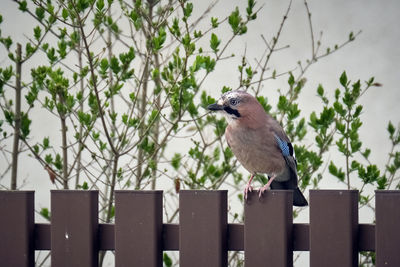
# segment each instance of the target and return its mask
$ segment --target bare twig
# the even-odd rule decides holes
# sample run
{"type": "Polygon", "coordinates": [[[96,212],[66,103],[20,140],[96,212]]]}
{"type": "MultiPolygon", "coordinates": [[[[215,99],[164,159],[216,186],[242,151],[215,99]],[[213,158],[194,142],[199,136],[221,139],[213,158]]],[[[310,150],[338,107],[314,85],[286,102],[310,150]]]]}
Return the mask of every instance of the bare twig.
{"type": "Polygon", "coordinates": [[[17,44],[16,59],[16,74],[15,97],[15,102],[14,135],[13,145],[12,160],[11,183],[11,190],[17,190],[17,175],[18,167],[19,145],[21,125],[21,93],[22,89],[21,85],[22,71],[22,66],[21,57],[22,59],[21,44],[19,43],[17,44]]]}

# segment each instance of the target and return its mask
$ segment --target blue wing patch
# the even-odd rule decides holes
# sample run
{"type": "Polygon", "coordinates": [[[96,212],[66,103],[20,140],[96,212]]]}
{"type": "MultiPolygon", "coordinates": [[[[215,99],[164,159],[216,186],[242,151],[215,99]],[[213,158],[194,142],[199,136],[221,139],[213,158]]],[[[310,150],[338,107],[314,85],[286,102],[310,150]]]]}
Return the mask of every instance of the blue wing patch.
{"type": "Polygon", "coordinates": [[[284,157],[293,156],[293,147],[291,143],[286,142],[280,138],[276,135],[275,134],[275,138],[277,142],[279,147],[281,150],[282,154],[284,157]]]}

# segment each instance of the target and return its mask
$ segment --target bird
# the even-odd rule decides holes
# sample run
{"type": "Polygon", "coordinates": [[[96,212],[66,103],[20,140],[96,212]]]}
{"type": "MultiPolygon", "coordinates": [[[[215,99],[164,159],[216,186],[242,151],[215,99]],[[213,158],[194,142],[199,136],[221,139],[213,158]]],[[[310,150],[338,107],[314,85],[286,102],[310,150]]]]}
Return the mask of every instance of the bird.
{"type": "Polygon", "coordinates": [[[225,137],[229,147],[242,166],[252,175],[244,188],[244,196],[247,201],[248,193],[253,191],[251,184],[253,179],[256,174],[267,174],[269,178],[268,182],[259,189],[259,198],[267,189],[293,190],[293,206],[307,206],[308,202],[298,187],[297,164],[293,147],[289,139],[281,125],[269,114],[265,111],[263,107],[254,96],[244,91],[238,90],[233,90],[224,93],[216,103],[207,106],[208,110],[221,113],[226,117],[228,124],[225,131],[225,137]]]}

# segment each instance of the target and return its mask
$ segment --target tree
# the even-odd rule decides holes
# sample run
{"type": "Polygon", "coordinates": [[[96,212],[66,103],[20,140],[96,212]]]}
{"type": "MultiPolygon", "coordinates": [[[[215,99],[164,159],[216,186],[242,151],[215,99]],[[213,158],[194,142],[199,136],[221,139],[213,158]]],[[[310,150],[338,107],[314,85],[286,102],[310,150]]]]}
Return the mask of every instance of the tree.
{"type": "MultiPolygon", "coordinates": [[[[388,131],[393,147],[389,154],[387,166],[380,168],[368,160],[371,150],[363,146],[358,134],[362,123],[360,116],[363,106],[358,102],[367,89],[380,85],[371,78],[364,85],[359,81],[351,82],[344,71],[340,79],[340,89],[326,91],[322,85],[317,88],[322,112],[314,112],[308,117],[302,114],[299,97],[306,85],[306,71],[321,59],[329,56],[355,40],[359,33],[352,33],[340,44],[322,51],[322,35],[315,39],[309,6],[305,0],[304,6],[309,24],[312,54],[308,60],[300,61],[295,69],[275,70],[270,66],[270,58],[289,48],[279,42],[291,10],[290,2],[275,33],[268,33],[269,37],[261,36],[260,40],[264,46],[256,60],[248,59],[245,49],[241,56],[230,53],[235,40],[244,40],[261,8],[252,0],[244,7],[236,7],[222,16],[209,18],[207,14],[215,6],[214,2],[201,14],[195,15],[196,4],[185,1],[112,1],[96,0],[52,1],[27,1],[15,0],[15,4],[26,17],[34,21],[30,36],[26,38],[25,50],[21,52],[18,43],[16,53],[13,37],[0,36],[3,48],[8,54],[8,60],[0,70],[0,105],[5,118],[0,121],[2,151],[5,162],[1,178],[6,177],[13,166],[12,176],[16,178],[10,187],[2,180],[2,187],[17,189],[16,160],[20,157],[32,156],[46,170],[55,188],[97,189],[101,198],[100,218],[104,222],[112,222],[114,215],[114,189],[147,189],[164,188],[166,195],[165,221],[170,222],[177,220],[177,194],[180,189],[209,189],[230,188],[232,197],[243,200],[242,189],[246,180],[224,139],[225,119],[207,113],[204,108],[215,101],[204,88],[222,62],[230,62],[238,71],[237,88],[223,87],[220,92],[235,89],[247,90],[255,95],[266,110],[274,115],[287,131],[295,146],[301,189],[317,188],[327,166],[330,173],[351,188],[356,186],[352,181],[361,178],[360,202],[371,208],[372,195],[364,188],[399,188],[397,172],[400,167],[399,130],[389,122],[388,131]],[[58,137],[44,132],[31,132],[32,126],[39,121],[38,116],[58,121],[58,137]],[[267,90],[263,85],[270,80],[285,80],[284,88],[278,91],[278,103],[273,105],[266,96],[267,90]],[[329,161],[328,155],[336,149],[343,155],[345,163],[329,161]],[[32,65],[30,73],[21,71],[21,66],[32,65]],[[13,150],[8,149],[12,137],[14,141],[13,150]],[[19,105],[18,100],[23,94],[25,102],[19,105]],[[307,143],[304,136],[312,136],[311,142],[307,143]]],[[[232,253],[229,260],[239,266],[242,260],[239,254],[232,253]]],[[[234,221],[242,221],[241,213],[233,210],[231,216],[234,221]]],[[[51,215],[44,207],[40,212],[48,220],[51,215]]],[[[362,259],[368,265],[371,261],[371,254],[362,259]]],[[[165,264],[172,263],[170,256],[165,254],[165,264]]],[[[266,177],[258,176],[259,180],[265,182],[266,177]]]]}

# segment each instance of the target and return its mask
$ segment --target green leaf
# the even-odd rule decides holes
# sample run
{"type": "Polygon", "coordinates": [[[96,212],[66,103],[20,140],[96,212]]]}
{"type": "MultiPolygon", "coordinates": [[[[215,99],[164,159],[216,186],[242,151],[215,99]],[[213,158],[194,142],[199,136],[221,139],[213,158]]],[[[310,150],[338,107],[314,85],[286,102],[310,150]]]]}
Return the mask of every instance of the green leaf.
{"type": "Polygon", "coordinates": [[[69,14],[68,10],[65,8],[63,8],[62,12],[62,16],[65,21],[68,17],[69,15],[69,14]]]}
{"type": "Polygon", "coordinates": [[[210,42],[210,46],[211,48],[214,52],[218,52],[218,47],[221,42],[222,41],[218,39],[217,35],[216,35],[213,33],[212,33],[210,42]]]}
{"type": "Polygon", "coordinates": [[[381,190],[386,189],[387,183],[387,178],[384,176],[377,179],[379,180],[377,180],[378,188],[376,189],[381,190]]]}
{"type": "Polygon", "coordinates": [[[56,157],[54,161],[54,165],[58,170],[62,170],[63,165],[62,160],[62,159],[61,155],[57,153],[56,156],[56,157]]]}
{"type": "Polygon", "coordinates": [[[38,145],[36,143],[33,147],[34,153],[38,154],[40,149],[38,145]]]}
{"type": "Polygon", "coordinates": [[[358,169],[360,167],[360,163],[354,160],[351,162],[351,169],[354,170],[358,169]]]}
{"type": "Polygon", "coordinates": [[[110,213],[110,217],[113,218],[115,217],[115,207],[116,206],[112,205],[110,213]]]}
{"type": "Polygon", "coordinates": [[[391,139],[393,139],[394,134],[395,132],[395,128],[391,121],[389,121],[387,128],[387,130],[389,133],[391,139]]]}
{"type": "Polygon", "coordinates": [[[347,87],[348,83],[346,72],[344,71],[340,77],[340,83],[343,87],[347,87]]]}
{"type": "Polygon", "coordinates": [[[99,0],[96,2],[96,6],[99,11],[101,11],[104,7],[104,0],[99,0]]]}
{"type": "Polygon", "coordinates": [[[222,95],[223,94],[229,91],[232,91],[232,88],[225,86],[224,85],[221,91],[222,95]]]}
{"type": "MultiPolygon", "coordinates": [[[[9,50],[13,42],[11,38],[9,37],[5,38],[0,38],[0,42],[3,43],[7,50],[9,50]]],[[[13,54],[9,54],[9,56],[13,61],[14,57],[13,54]]]]}
{"type": "Polygon", "coordinates": [[[201,95],[201,105],[204,109],[205,108],[209,105],[215,103],[215,99],[210,96],[209,97],[205,91],[203,91],[201,95]]]}
{"type": "Polygon", "coordinates": [[[266,97],[260,96],[260,95],[256,97],[258,101],[263,107],[266,112],[269,113],[272,108],[272,106],[268,104],[268,98],[266,97]]]}
{"type": "Polygon", "coordinates": [[[3,70],[1,80],[3,80],[5,82],[9,81],[11,78],[13,74],[13,70],[12,66],[10,66],[4,69],[3,70]]]}
{"type": "Polygon", "coordinates": [[[353,114],[353,117],[357,117],[361,114],[363,107],[362,105],[358,105],[355,110],[353,114]]]}
{"type": "Polygon", "coordinates": [[[239,32],[239,26],[241,19],[239,13],[239,9],[237,6],[234,11],[231,14],[228,19],[228,23],[229,23],[235,35],[236,34],[239,32]]]}
{"type": "Polygon", "coordinates": [[[349,37],[349,41],[353,41],[355,39],[354,34],[353,32],[350,32],[349,37]]]}
{"type": "Polygon", "coordinates": [[[49,148],[49,138],[47,137],[46,136],[43,140],[42,145],[44,151],[46,149],[49,148]]]}
{"type": "Polygon", "coordinates": [[[341,115],[342,117],[346,115],[346,111],[341,103],[337,101],[335,101],[333,105],[335,111],[341,115]]]}
{"type": "Polygon", "coordinates": [[[51,216],[50,212],[48,208],[43,208],[40,210],[40,214],[46,219],[50,221],[51,217],[51,216]]]}
{"type": "Polygon", "coordinates": [[[118,60],[114,55],[111,59],[110,63],[110,67],[113,72],[113,73],[118,74],[120,72],[121,68],[119,64],[119,61],[118,60]]]}
{"type": "Polygon", "coordinates": [[[121,118],[122,118],[122,122],[126,125],[128,124],[128,114],[123,114],[121,118]]]}
{"type": "Polygon", "coordinates": [[[287,98],[283,95],[281,95],[280,94],[279,99],[277,106],[280,111],[287,111],[288,107],[288,102],[287,98]]]}
{"type": "Polygon", "coordinates": [[[293,120],[299,116],[301,111],[300,110],[298,107],[298,104],[290,104],[289,107],[288,114],[287,112],[288,118],[289,120],[293,120]]]}
{"type": "Polygon", "coordinates": [[[189,2],[188,2],[184,8],[183,11],[185,19],[186,18],[190,17],[193,10],[193,3],[189,2]]]}
{"type": "Polygon", "coordinates": [[[341,123],[341,120],[337,120],[336,123],[336,127],[338,131],[342,134],[345,134],[346,126],[344,123],[341,123]]]}
{"type": "Polygon", "coordinates": [[[190,101],[188,105],[187,104],[187,109],[188,111],[191,116],[196,116],[198,114],[198,110],[196,105],[195,105],[193,101],[190,101]]]}
{"type": "Polygon", "coordinates": [[[33,54],[36,50],[36,48],[34,47],[32,47],[31,43],[27,43],[25,47],[26,55],[29,56],[33,54]]]}
{"type": "Polygon", "coordinates": [[[217,136],[222,136],[224,134],[225,130],[225,129],[227,125],[225,118],[223,118],[221,119],[216,121],[215,124],[216,128],[215,126],[215,131],[214,131],[217,136]]]}
{"type": "Polygon", "coordinates": [[[320,84],[319,83],[317,90],[317,92],[319,96],[323,97],[324,93],[324,89],[322,85],[320,84]]]}
{"type": "Polygon", "coordinates": [[[13,125],[14,119],[14,113],[11,111],[4,109],[4,115],[7,122],[11,125],[13,125]]]}
{"type": "Polygon", "coordinates": [[[158,119],[159,115],[159,110],[157,109],[153,109],[151,113],[148,120],[149,124],[154,122],[154,121],[158,119]]]}
{"type": "Polygon", "coordinates": [[[290,73],[288,81],[288,85],[289,83],[290,87],[294,87],[293,86],[295,82],[295,79],[292,73],[290,73]]]}
{"type": "Polygon", "coordinates": [[[38,26],[37,25],[34,29],[34,36],[37,41],[39,41],[39,40],[41,36],[41,28],[38,26]]]}
{"type": "Polygon", "coordinates": [[[218,22],[218,18],[212,17],[211,18],[211,24],[213,28],[217,28],[219,24],[218,22]]]}
{"type": "Polygon", "coordinates": [[[86,113],[82,111],[78,111],[78,116],[79,122],[87,127],[89,127],[91,123],[92,119],[91,115],[88,113],[86,113]]]}
{"type": "Polygon", "coordinates": [[[253,13],[253,9],[255,6],[256,2],[253,0],[248,0],[248,7],[246,9],[247,14],[249,18],[254,19],[257,17],[254,17],[253,13]]]}
{"type": "Polygon", "coordinates": [[[358,169],[358,174],[365,184],[369,184],[374,182],[378,180],[380,173],[380,172],[376,165],[368,165],[366,169],[363,166],[359,166],[358,169]]]}
{"type": "Polygon", "coordinates": [[[371,152],[371,150],[367,148],[366,150],[365,148],[365,150],[362,154],[365,159],[369,159],[368,158],[371,152]]]}
{"type": "Polygon", "coordinates": [[[45,12],[44,8],[40,7],[38,7],[37,9],[36,7],[35,13],[37,17],[40,20],[38,21],[42,21],[43,20],[45,16],[45,12]]]}
{"type": "Polygon", "coordinates": [[[172,159],[171,164],[174,169],[177,170],[179,169],[181,160],[181,155],[179,153],[175,153],[172,159]]]}
{"type": "Polygon", "coordinates": [[[57,60],[57,56],[55,54],[55,50],[53,47],[49,49],[48,50],[46,54],[51,64],[55,63],[57,60]]]}
{"type": "Polygon", "coordinates": [[[81,188],[84,190],[88,190],[89,188],[88,184],[86,181],[82,184],[81,188]]]}
{"type": "Polygon", "coordinates": [[[30,128],[31,120],[29,119],[27,114],[23,113],[22,112],[21,121],[21,138],[26,139],[30,132],[30,128]]]}
{"type": "Polygon", "coordinates": [[[187,33],[182,39],[182,43],[185,48],[185,50],[189,53],[187,54],[192,54],[195,49],[195,43],[191,42],[192,40],[189,34],[187,33]]]}
{"type": "Polygon", "coordinates": [[[181,35],[179,24],[179,19],[177,18],[173,18],[172,23],[172,27],[171,25],[170,31],[172,34],[177,36],[178,37],[182,36],[181,35]]]}
{"type": "Polygon", "coordinates": [[[50,165],[53,161],[53,158],[51,154],[47,154],[46,156],[45,154],[45,162],[50,165]]]}
{"type": "Polygon", "coordinates": [[[154,51],[158,51],[162,48],[164,43],[165,43],[166,37],[166,32],[164,27],[160,27],[158,33],[158,35],[152,38],[153,47],[154,51]]]}
{"type": "Polygon", "coordinates": [[[163,261],[165,266],[167,267],[171,267],[172,265],[172,260],[168,255],[168,254],[164,252],[163,255],[163,261]]]}
{"type": "Polygon", "coordinates": [[[344,181],[345,177],[345,173],[343,172],[341,168],[337,168],[335,164],[331,161],[329,166],[328,168],[330,173],[338,178],[339,180],[344,181]]]}
{"type": "Polygon", "coordinates": [[[27,7],[27,1],[24,0],[24,1],[19,2],[19,9],[24,12],[26,12],[28,10],[27,7]]]}

